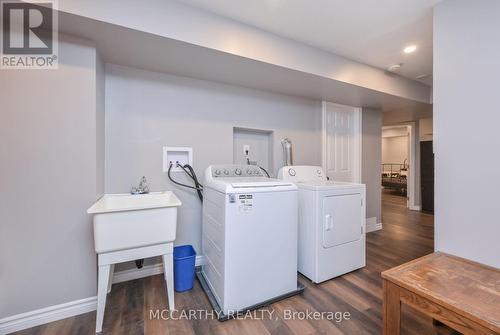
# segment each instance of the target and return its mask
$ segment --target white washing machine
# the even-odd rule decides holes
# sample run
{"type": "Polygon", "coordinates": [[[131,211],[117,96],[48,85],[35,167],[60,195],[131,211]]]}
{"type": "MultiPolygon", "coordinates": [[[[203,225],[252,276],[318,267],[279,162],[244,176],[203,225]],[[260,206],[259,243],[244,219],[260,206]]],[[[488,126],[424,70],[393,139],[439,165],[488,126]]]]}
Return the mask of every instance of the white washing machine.
{"type": "Polygon", "coordinates": [[[299,221],[298,244],[298,271],[315,283],[319,283],[365,266],[365,185],[352,183],[328,181],[322,168],[315,166],[285,166],[279,170],[277,178],[294,183],[299,187],[299,221]]]}
{"type": "Polygon", "coordinates": [[[235,312],[254,308],[263,303],[298,293],[297,280],[297,252],[298,194],[297,187],[292,182],[266,178],[258,166],[236,165],[209,166],[205,173],[203,211],[202,249],[206,260],[201,272],[202,277],[216,301],[219,308],[224,314],[229,315],[235,312]]]}

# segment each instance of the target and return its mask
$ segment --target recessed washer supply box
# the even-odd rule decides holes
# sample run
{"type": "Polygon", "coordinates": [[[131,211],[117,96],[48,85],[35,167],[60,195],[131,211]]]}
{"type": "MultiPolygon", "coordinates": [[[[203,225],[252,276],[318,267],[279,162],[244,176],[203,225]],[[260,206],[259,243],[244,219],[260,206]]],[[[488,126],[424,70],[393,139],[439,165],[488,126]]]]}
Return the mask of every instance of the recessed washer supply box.
{"type": "Polygon", "coordinates": [[[193,151],[192,147],[172,147],[164,146],[163,149],[163,171],[167,172],[171,162],[173,165],[171,171],[173,172],[182,171],[182,169],[177,166],[177,162],[182,165],[188,164],[193,166],[193,151]]]}

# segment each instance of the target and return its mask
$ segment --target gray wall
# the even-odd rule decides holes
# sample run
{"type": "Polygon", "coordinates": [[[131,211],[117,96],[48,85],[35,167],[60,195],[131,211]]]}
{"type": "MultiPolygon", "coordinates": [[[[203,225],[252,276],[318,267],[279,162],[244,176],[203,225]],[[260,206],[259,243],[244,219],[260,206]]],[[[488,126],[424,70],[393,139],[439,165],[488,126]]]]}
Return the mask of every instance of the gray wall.
{"type": "Polygon", "coordinates": [[[381,149],[382,119],[382,112],[379,110],[363,109],[362,120],[362,181],[366,186],[366,218],[377,217],[377,223],[382,223],[381,206],[381,160],[382,156],[381,149]]]}
{"type": "Polygon", "coordinates": [[[434,12],[434,140],[435,162],[435,249],[500,268],[500,226],[498,216],[498,191],[500,187],[499,169],[500,161],[499,151],[500,143],[500,114],[498,108],[498,78],[500,78],[500,43],[500,1],[494,0],[466,1],[462,0],[447,0],[438,4],[434,12]]]}
{"type": "MultiPolygon", "coordinates": [[[[211,164],[233,163],[233,127],[273,130],[274,166],[276,171],[282,164],[280,138],[289,137],[293,142],[295,164],[321,165],[321,111],[319,102],[187,78],[145,71],[108,64],[106,68],[106,168],[105,189],[107,193],[129,192],[132,185],[136,185],[143,174],[147,177],[152,190],[173,189],[183,203],[179,213],[177,244],[192,244],[199,252],[201,235],[201,204],[194,191],[176,187],[168,179],[166,173],[162,172],[162,146],[193,146],[193,161],[196,172],[201,179],[206,167],[211,164]]],[[[181,181],[187,181],[185,175],[178,173],[173,176],[181,181]]]]}
{"type": "Polygon", "coordinates": [[[105,65],[98,52],[96,52],[96,129],[96,169],[97,187],[96,194],[98,198],[104,193],[105,163],[105,65]]]}
{"type": "Polygon", "coordinates": [[[98,164],[102,170],[103,161],[98,162],[96,158],[96,138],[98,121],[96,115],[96,53],[93,45],[84,41],[60,35],[59,52],[59,70],[17,70],[1,71],[0,80],[1,121],[0,126],[1,185],[0,200],[0,318],[96,295],[96,259],[94,251],[91,222],[85,211],[93,202],[102,186],[96,182],[98,164]]]}

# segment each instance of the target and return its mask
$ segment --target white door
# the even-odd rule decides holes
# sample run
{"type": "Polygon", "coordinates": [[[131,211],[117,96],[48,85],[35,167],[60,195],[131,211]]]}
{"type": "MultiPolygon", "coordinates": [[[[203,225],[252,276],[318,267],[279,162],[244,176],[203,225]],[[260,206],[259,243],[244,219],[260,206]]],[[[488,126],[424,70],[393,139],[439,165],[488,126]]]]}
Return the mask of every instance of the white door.
{"type": "Polygon", "coordinates": [[[347,243],[359,240],[361,237],[362,233],[360,221],[362,206],[362,199],[360,194],[349,194],[347,195],[331,196],[323,198],[323,247],[328,248],[347,243]]]}
{"type": "Polygon", "coordinates": [[[361,112],[359,108],[335,104],[328,102],[323,102],[323,166],[328,177],[332,180],[350,182],[361,182],[361,112]]]}

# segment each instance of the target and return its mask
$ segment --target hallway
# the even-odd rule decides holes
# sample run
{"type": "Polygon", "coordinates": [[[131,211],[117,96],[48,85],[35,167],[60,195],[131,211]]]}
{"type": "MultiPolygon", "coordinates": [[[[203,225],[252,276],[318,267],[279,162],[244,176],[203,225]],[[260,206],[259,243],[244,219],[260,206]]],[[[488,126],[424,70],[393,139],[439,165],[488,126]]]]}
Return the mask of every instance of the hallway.
{"type": "Polygon", "coordinates": [[[406,197],[398,195],[389,190],[382,190],[382,216],[383,230],[368,234],[367,242],[367,263],[375,262],[383,260],[381,269],[389,268],[422,256],[432,252],[434,244],[434,216],[429,214],[416,211],[411,211],[406,208],[406,197]]]}

